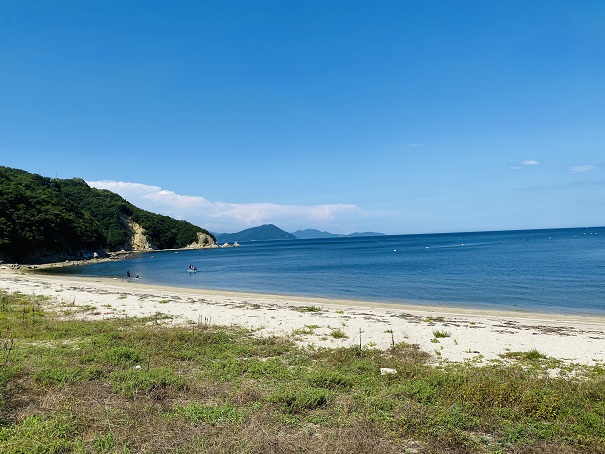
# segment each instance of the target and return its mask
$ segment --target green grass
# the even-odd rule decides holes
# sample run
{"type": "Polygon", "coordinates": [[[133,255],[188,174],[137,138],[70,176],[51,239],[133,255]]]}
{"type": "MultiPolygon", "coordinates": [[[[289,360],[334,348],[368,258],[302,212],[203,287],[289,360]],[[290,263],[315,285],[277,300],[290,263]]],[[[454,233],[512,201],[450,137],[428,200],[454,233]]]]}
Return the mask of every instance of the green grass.
{"type": "Polygon", "coordinates": [[[501,357],[506,358],[512,358],[521,360],[532,361],[538,361],[545,358],[546,360],[547,356],[535,349],[525,352],[508,352],[501,355],[501,357]]]}
{"type": "Polygon", "coordinates": [[[315,330],[316,329],[321,327],[318,325],[306,325],[302,328],[294,329],[292,333],[292,334],[296,336],[299,335],[309,335],[314,334],[315,330]]]}
{"type": "Polygon", "coordinates": [[[567,366],[536,351],[506,353],[501,360],[486,365],[433,363],[430,356],[414,345],[400,343],[387,350],[353,347],[337,348],[297,347],[291,339],[276,337],[260,338],[245,329],[198,324],[197,328],[161,325],[162,317],[111,319],[99,321],[62,320],[46,307],[47,300],[0,293],[0,453],[152,453],[343,452],[402,453],[406,452],[493,453],[605,453],[605,367],[567,366]],[[380,367],[396,368],[397,374],[380,376],[380,367]],[[547,370],[558,367],[567,375],[552,377],[547,370]]]}
{"type": "Polygon", "coordinates": [[[339,328],[335,329],[333,329],[330,334],[330,336],[336,339],[344,339],[348,338],[348,335],[343,331],[339,328]]]}
{"type": "Polygon", "coordinates": [[[430,317],[426,317],[421,321],[428,323],[442,322],[444,321],[444,317],[438,316],[439,317],[434,317],[428,316],[430,317]]]}

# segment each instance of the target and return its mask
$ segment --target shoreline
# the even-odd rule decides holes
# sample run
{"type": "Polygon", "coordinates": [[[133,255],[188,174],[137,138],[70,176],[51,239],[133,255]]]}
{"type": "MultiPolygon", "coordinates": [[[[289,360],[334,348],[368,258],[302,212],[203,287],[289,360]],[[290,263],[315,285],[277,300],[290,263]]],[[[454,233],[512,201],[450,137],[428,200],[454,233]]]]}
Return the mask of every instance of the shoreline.
{"type": "Polygon", "coordinates": [[[0,290],[51,297],[51,306],[58,311],[71,311],[76,318],[101,319],[113,317],[162,315],[162,323],[185,324],[202,323],[216,325],[239,326],[253,330],[260,336],[290,336],[299,344],[320,347],[345,347],[357,345],[385,349],[398,342],[418,344],[421,349],[432,354],[436,360],[482,362],[499,359],[502,354],[535,350],[564,362],[590,365],[605,364],[605,316],[556,314],[520,311],[506,311],[438,306],[428,306],[278,295],[162,286],[119,279],[39,274],[29,267],[16,269],[0,266],[0,290]],[[437,338],[436,332],[447,336],[437,338]]]}
{"type": "MultiPolygon", "coordinates": [[[[492,309],[477,307],[472,303],[466,304],[453,301],[449,304],[441,304],[437,302],[425,303],[410,301],[383,301],[348,299],[333,297],[323,297],[289,294],[275,294],[249,291],[194,288],[140,282],[141,285],[146,285],[156,288],[163,288],[195,292],[234,294],[255,295],[269,297],[278,299],[282,298],[324,301],[327,304],[335,303],[349,305],[374,306],[387,308],[402,307],[410,310],[431,311],[438,311],[443,313],[460,314],[498,315],[503,316],[533,317],[555,319],[559,317],[564,320],[575,319],[582,320],[591,319],[600,320],[605,318],[605,313],[597,313],[586,311],[580,313],[551,311],[547,312],[541,312],[537,310],[505,309],[496,308],[492,309]]],[[[153,252],[178,251],[188,250],[189,248],[165,249],[153,251],[127,251],[111,253],[108,257],[79,260],[67,260],[63,262],[55,262],[40,264],[12,264],[0,263],[0,270],[8,269],[14,272],[29,273],[35,274],[39,270],[45,270],[57,268],[64,268],[74,266],[85,266],[99,263],[123,260],[127,260],[138,254],[153,252]]],[[[102,277],[80,277],[87,282],[91,279],[104,280],[115,282],[116,278],[102,277]]],[[[70,276],[70,278],[77,279],[81,276],[70,276]]],[[[139,282],[133,280],[133,284],[139,282]]]]}
{"type": "MultiPolygon", "coordinates": [[[[186,287],[150,283],[132,278],[129,282],[126,278],[68,275],[64,276],[51,274],[37,273],[38,270],[61,267],[78,266],[91,264],[91,261],[75,261],[64,264],[59,262],[34,267],[24,266],[13,271],[34,276],[57,278],[86,283],[94,282],[110,284],[119,282],[127,285],[159,290],[177,293],[191,293],[209,295],[217,295],[235,297],[261,298],[276,300],[299,300],[307,302],[321,303],[327,305],[350,306],[356,306],[369,308],[396,309],[426,313],[436,312],[453,316],[462,315],[469,315],[503,317],[514,317],[534,319],[544,319],[566,321],[588,322],[592,320],[596,323],[605,322],[605,314],[592,313],[588,312],[584,313],[544,312],[528,310],[502,309],[491,309],[475,307],[468,305],[457,306],[454,302],[450,305],[446,304],[425,304],[410,302],[383,301],[348,299],[342,298],[256,292],[251,291],[228,290],[186,287]]],[[[101,261],[110,261],[117,260],[116,258],[101,259],[101,261]]],[[[118,260],[131,258],[126,256],[118,260]]],[[[0,264],[0,274],[3,268],[0,264]]]]}

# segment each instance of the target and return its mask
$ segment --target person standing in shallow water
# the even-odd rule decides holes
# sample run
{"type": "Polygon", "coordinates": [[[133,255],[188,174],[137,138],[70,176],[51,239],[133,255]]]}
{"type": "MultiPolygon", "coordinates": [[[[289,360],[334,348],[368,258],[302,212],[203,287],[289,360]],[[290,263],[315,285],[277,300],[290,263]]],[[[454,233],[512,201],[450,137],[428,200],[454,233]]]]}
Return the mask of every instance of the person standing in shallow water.
{"type": "Polygon", "coordinates": [[[130,272],[128,269],[126,275],[128,280],[130,280],[131,276],[130,272]]]}

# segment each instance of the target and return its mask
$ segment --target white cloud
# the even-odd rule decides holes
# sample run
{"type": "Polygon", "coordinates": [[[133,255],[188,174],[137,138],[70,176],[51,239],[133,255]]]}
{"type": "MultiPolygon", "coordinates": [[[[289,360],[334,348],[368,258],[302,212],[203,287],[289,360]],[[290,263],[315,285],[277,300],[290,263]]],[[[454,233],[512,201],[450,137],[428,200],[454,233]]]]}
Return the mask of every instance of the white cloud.
{"type": "Polygon", "coordinates": [[[215,232],[233,232],[267,223],[275,224],[282,229],[291,231],[309,227],[329,230],[338,229],[367,214],[354,204],[286,205],[267,203],[240,204],[234,203],[212,202],[200,196],[186,196],[154,186],[137,183],[106,181],[88,181],[89,185],[98,189],[106,189],[116,193],[135,205],[146,210],[185,220],[215,232]]]}
{"type": "Polygon", "coordinates": [[[509,167],[510,170],[520,170],[524,168],[522,167],[529,166],[533,166],[540,165],[539,161],[533,160],[525,160],[520,163],[520,164],[512,166],[509,167]]]}
{"type": "Polygon", "coordinates": [[[582,165],[580,166],[575,166],[570,168],[569,171],[574,174],[581,173],[597,169],[598,167],[594,165],[582,165]]]}

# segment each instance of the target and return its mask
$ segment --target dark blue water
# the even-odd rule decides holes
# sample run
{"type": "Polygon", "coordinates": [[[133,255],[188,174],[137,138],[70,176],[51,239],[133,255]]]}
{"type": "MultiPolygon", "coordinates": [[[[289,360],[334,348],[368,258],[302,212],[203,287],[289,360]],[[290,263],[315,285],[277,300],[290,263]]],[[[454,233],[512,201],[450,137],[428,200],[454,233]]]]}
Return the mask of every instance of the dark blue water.
{"type": "Polygon", "coordinates": [[[478,308],[583,314],[605,314],[605,227],[592,228],[393,236],[242,243],[240,248],[170,251],[144,253],[128,260],[65,268],[52,272],[73,273],[84,276],[123,277],[128,269],[133,276],[139,274],[143,283],[184,287],[323,297],[384,302],[446,305],[478,308]],[[195,265],[200,272],[191,274],[187,270],[189,264],[195,265]]]}

